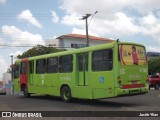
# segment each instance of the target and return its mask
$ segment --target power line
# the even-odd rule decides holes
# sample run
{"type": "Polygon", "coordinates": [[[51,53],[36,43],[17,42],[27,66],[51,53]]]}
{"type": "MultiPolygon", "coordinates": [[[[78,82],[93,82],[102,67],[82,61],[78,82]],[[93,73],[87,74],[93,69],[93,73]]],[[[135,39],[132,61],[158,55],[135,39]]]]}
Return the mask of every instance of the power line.
{"type": "MultiPolygon", "coordinates": [[[[39,44],[34,45],[28,44],[24,45],[12,44],[0,44],[0,48],[7,47],[35,47],[39,44]]],[[[44,46],[46,47],[50,48],[48,47],[53,48],[72,48],[68,46],[44,46]]]]}
{"type": "Polygon", "coordinates": [[[28,44],[24,45],[12,44],[0,44],[1,47],[33,47],[37,45],[28,45],[30,44],[26,45],[28,44]]]}
{"type": "MultiPolygon", "coordinates": [[[[5,18],[13,18],[18,19],[18,15],[20,14],[15,13],[15,16],[13,12],[13,14],[9,13],[10,14],[6,13],[0,13],[1,20],[5,18]]],[[[52,13],[50,14],[33,14],[32,17],[41,18],[39,19],[44,18],[52,18],[52,13]]],[[[74,14],[57,14],[58,17],[71,16],[73,16],[71,17],[77,19],[77,17],[82,16],[82,14],[78,14],[74,13],[76,14],[72,13],[74,14]]],[[[23,17],[29,17],[31,16],[23,15],[23,17]]]]}
{"type": "MultiPolygon", "coordinates": [[[[17,16],[21,13],[15,13],[11,12],[13,13],[9,12],[11,13],[7,12],[0,12],[0,16],[13,16],[17,15],[17,16]]],[[[52,14],[52,12],[48,13],[41,13],[43,12],[40,13],[36,12],[38,13],[32,12],[32,15],[35,16],[35,15],[38,16],[51,16],[52,14]]],[[[80,16],[84,14],[78,13],[59,13],[56,15],[80,15],[80,16]]],[[[26,14],[25,16],[27,16],[26,14]]]]}

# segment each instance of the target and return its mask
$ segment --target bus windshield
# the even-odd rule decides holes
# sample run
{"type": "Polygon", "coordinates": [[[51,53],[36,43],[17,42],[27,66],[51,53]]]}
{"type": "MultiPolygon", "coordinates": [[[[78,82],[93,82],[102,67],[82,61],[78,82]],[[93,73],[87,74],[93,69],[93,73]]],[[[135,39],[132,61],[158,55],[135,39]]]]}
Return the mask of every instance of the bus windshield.
{"type": "Polygon", "coordinates": [[[146,63],[146,57],[145,48],[142,46],[135,45],[121,44],[123,45],[119,45],[119,54],[122,66],[123,65],[146,65],[147,61],[146,63]]]}

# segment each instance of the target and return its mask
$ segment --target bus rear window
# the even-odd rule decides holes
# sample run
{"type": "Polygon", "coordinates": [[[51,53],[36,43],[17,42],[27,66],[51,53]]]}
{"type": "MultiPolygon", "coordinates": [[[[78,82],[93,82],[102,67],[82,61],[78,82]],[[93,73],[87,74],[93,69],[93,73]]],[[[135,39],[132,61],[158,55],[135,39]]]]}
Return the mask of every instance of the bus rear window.
{"type": "Polygon", "coordinates": [[[146,63],[146,57],[145,48],[143,46],[129,45],[119,45],[119,54],[122,65],[146,65],[147,61],[146,63]]]}

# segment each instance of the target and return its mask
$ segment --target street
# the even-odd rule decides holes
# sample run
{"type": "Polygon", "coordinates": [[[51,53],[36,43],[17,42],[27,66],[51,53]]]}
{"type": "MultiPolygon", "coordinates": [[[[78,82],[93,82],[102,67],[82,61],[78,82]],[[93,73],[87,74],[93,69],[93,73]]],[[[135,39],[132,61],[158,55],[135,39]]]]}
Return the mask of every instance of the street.
{"type": "Polygon", "coordinates": [[[152,89],[147,94],[135,96],[125,97],[111,98],[107,99],[93,100],[88,100],[74,99],[72,103],[66,103],[61,100],[62,99],[58,97],[46,96],[38,95],[40,96],[35,95],[30,97],[31,98],[25,98],[22,96],[12,96],[0,95],[0,100],[1,102],[0,107],[0,111],[159,111],[160,109],[160,90],[156,90],[152,89]]]}

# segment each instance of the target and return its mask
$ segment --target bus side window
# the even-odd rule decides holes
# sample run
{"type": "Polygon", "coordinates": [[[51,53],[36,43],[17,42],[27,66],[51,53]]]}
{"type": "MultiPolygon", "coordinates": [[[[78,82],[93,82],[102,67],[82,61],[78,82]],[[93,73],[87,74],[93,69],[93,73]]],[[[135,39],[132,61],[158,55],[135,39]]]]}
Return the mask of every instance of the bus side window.
{"type": "Polygon", "coordinates": [[[29,64],[30,75],[31,74],[35,73],[34,72],[34,61],[30,61],[29,64]]]}
{"type": "Polygon", "coordinates": [[[20,74],[26,74],[26,69],[27,65],[26,62],[22,62],[21,65],[20,70],[20,74]]]}
{"type": "Polygon", "coordinates": [[[113,53],[111,49],[107,49],[109,50],[101,50],[93,52],[92,57],[92,70],[95,71],[107,71],[112,70],[113,64],[113,53]]]}
{"type": "Polygon", "coordinates": [[[53,57],[55,58],[48,58],[47,61],[47,73],[57,73],[58,71],[58,57],[53,57]]]}
{"type": "Polygon", "coordinates": [[[61,73],[72,72],[73,68],[73,61],[72,63],[73,59],[73,56],[71,55],[67,55],[59,57],[59,72],[61,73]]]}
{"type": "Polygon", "coordinates": [[[39,59],[41,60],[37,60],[36,63],[36,73],[39,74],[44,74],[45,72],[46,64],[46,60],[44,59],[39,59]]]}
{"type": "Polygon", "coordinates": [[[15,80],[17,78],[19,78],[19,65],[15,65],[14,68],[14,76],[15,80]]]}

